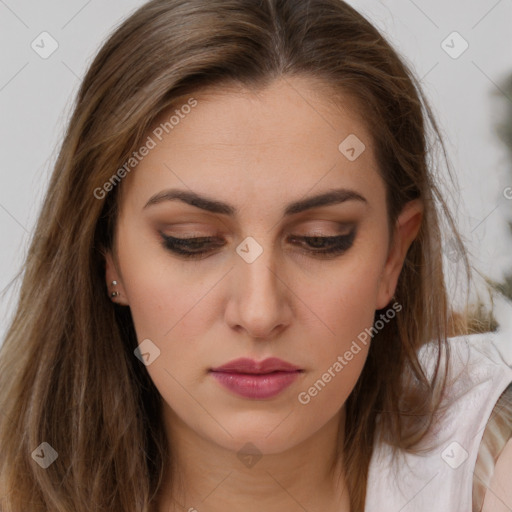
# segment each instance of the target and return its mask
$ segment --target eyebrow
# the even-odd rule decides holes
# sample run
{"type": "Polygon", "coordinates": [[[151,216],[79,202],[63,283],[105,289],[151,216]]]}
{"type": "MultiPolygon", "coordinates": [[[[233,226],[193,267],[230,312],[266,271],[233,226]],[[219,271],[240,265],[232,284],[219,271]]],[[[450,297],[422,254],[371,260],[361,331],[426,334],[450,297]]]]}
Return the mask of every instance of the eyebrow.
{"type": "MultiPolygon", "coordinates": [[[[237,214],[236,207],[224,202],[200,195],[195,192],[177,189],[168,189],[160,192],[152,196],[145,205],[143,209],[167,201],[178,200],[190,205],[212,213],[233,216],[237,214]]],[[[288,216],[300,213],[307,210],[323,206],[338,204],[353,200],[368,203],[365,197],[353,190],[344,188],[330,190],[321,194],[305,198],[291,203],[286,206],[283,216],[288,216]]]]}

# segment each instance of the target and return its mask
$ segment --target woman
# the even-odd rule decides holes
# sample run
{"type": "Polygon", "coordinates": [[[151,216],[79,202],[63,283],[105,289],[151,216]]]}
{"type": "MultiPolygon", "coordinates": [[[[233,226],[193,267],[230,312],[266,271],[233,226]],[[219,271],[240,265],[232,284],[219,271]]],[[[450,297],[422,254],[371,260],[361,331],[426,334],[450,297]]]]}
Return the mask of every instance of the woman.
{"type": "MultiPolygon", "coordinates": [[[[509,435],[512,370],[499,358],[490,332],[478,342],[463,335],[449,338],[455,326],[444,283],[441,247],[441,213],[446,214],[454,246],[470,278],[470,269],[461,239],[428,165],[427,118],[438,135],[436,124],[414,77],[375,28],[348,5],[338,0],[188,0],[154,0],[141,7],[117,29],[95,58],[83,82],[28,255],[17,313],[2,348],[0,386],[2,396],[0,481],[3,511],[330,510],[468,510],[494,506],[485,490],[499,454],[501,467],[512,458],[504,448],[509,435]],[[411,469],[419,454],[427,464],[411,469]]],[[[506,472],[496,466],[495,481],[501,483],[506,472]]]]}

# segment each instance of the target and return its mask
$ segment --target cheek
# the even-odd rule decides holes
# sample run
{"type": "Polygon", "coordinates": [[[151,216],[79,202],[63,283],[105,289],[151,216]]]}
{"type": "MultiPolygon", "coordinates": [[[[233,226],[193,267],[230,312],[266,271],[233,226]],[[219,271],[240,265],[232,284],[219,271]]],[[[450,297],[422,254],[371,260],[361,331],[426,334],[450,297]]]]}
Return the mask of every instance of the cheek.
{"type": "Polygon", "coordinates": [[[319,311],[316,331],[311,333],[304,341],[315,367],[307,381],[307,387],[312,386],[317,389],[303,390],[309,395],[302,403],[318,395],[317,402],[322,402],[327,409],[333,409],[342,405],[358,379],[365,362],[371,339],[369,334],[374,320],[375,285],[373,281],[374,277],[367,274],[365,282],[361,281],[356,274],[352,273],[329,287],[324,286],[319,294],[309,289],[308,302],[313,310],[319,311]]]}
{"type": "Polygon", "coordinates": [[[166,401],[178,409],[192,406],[184,389],[192,386],[204,376],[203,374],[211,360],[205,353],[205,347],[200,345],[200,341],[205,339],[212,312],[212,295],[206,294],[216,283],[218,276],[212,276],[202,279],[194,269],[194,265],[171,258],[169,254],[151,240],[125,233],[119,240],[119,257],[123,279],[123,287],[128,300],[138,342],[148,339],[152,342],[150,346],[156,355],[146,369],[155,385],[166,401]]]}
{"type": "Polygon", "coordinates": [[[186,262],[181,262],[171,258],[170,256],[150,234],[145,234],[147,230],[140,229],[139,233],[135,229],[126,231],[119,238],[118,248],[124,289],[129,305],[139,341],[147,337],[161,343],[169,337],[178,324],[187,321],[187,312],[193,310],[200,300],[208,283],[202,283],[200,279],[195,278],[194,273],[186,262]]]}
{"type": "Polygon", "coordinates": [[[305,295],[307,301],[323,322],[326,336],[336,339],[335,345],[339,350],[348,342],[359,334],[365,328],[373,325],[380,273],[380,268],[376,261],[369,262],[365,265],[355,258],[338,272],[331,272],[329,278],[322,280],[322,285],[314,287],[309,286],[305,295]]]}
{"type": "Polygon", "coordinates": [[[375,260],[368,260],[365,266],[360,262],[348,262],[345,268],[331,274],[331,279],[322,281],[322,286],[310,287],[307,292],[308,304],[318,317],[316,331],[307,336],[305,342],[307,351],[314,362],[314,369],[302,389],[303,395],[298,397],[300,402],[312,411],[318,408],[318,415],[332,414],[343,404],[355,385],[361,373],[369,350],[375,314],[375,304],[380,268],[375,260]]]}

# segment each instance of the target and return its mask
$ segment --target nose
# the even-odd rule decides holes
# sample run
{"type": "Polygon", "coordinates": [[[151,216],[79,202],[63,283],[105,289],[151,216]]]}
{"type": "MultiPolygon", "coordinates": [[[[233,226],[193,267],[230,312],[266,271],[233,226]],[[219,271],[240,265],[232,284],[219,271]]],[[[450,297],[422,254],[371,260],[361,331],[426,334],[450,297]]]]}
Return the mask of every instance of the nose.
{"type": "Polygon", "coordinates": [[[237,256],[235,266],[231,274],[231,294],[226,311],[226,320],[233,329],[246,332],[251,338],[266,339],[272,338],[283,331],[290,322],[292,315],[292,308],[290,302],[290,291],[284,271],[278,268],[271,249],[265,249],[254,261],[237,256]]]}

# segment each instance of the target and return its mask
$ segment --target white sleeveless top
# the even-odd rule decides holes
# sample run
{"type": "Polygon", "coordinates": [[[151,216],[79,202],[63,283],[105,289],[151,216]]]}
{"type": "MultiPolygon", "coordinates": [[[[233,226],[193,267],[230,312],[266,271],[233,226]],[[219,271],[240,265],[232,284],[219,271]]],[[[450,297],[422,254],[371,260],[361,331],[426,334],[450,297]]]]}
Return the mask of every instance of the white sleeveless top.
{"type": "MultiPolygon", "coordinates": [[[[392,459],[390,447],[386,444],[376,446],[370,462],[366,499],[365,512],[472,512],[473,473],[483,432],[498,398],[512,381],[512,360],[498,347],[512,344],[512,338],[500,341],[501,332],[460,336],[448,338],[450,346],[450,368],[448,376],[448,388],[449,398],[453,403],[447,413],[437,425],[431,429],[433,441],[438,441],[438,447],[417,455],[400,452],[396,459],[392,459]]],[[[429,376],[435,362],[435,347],[426,344],[419,352],[419,358],[429,376]]]]}

